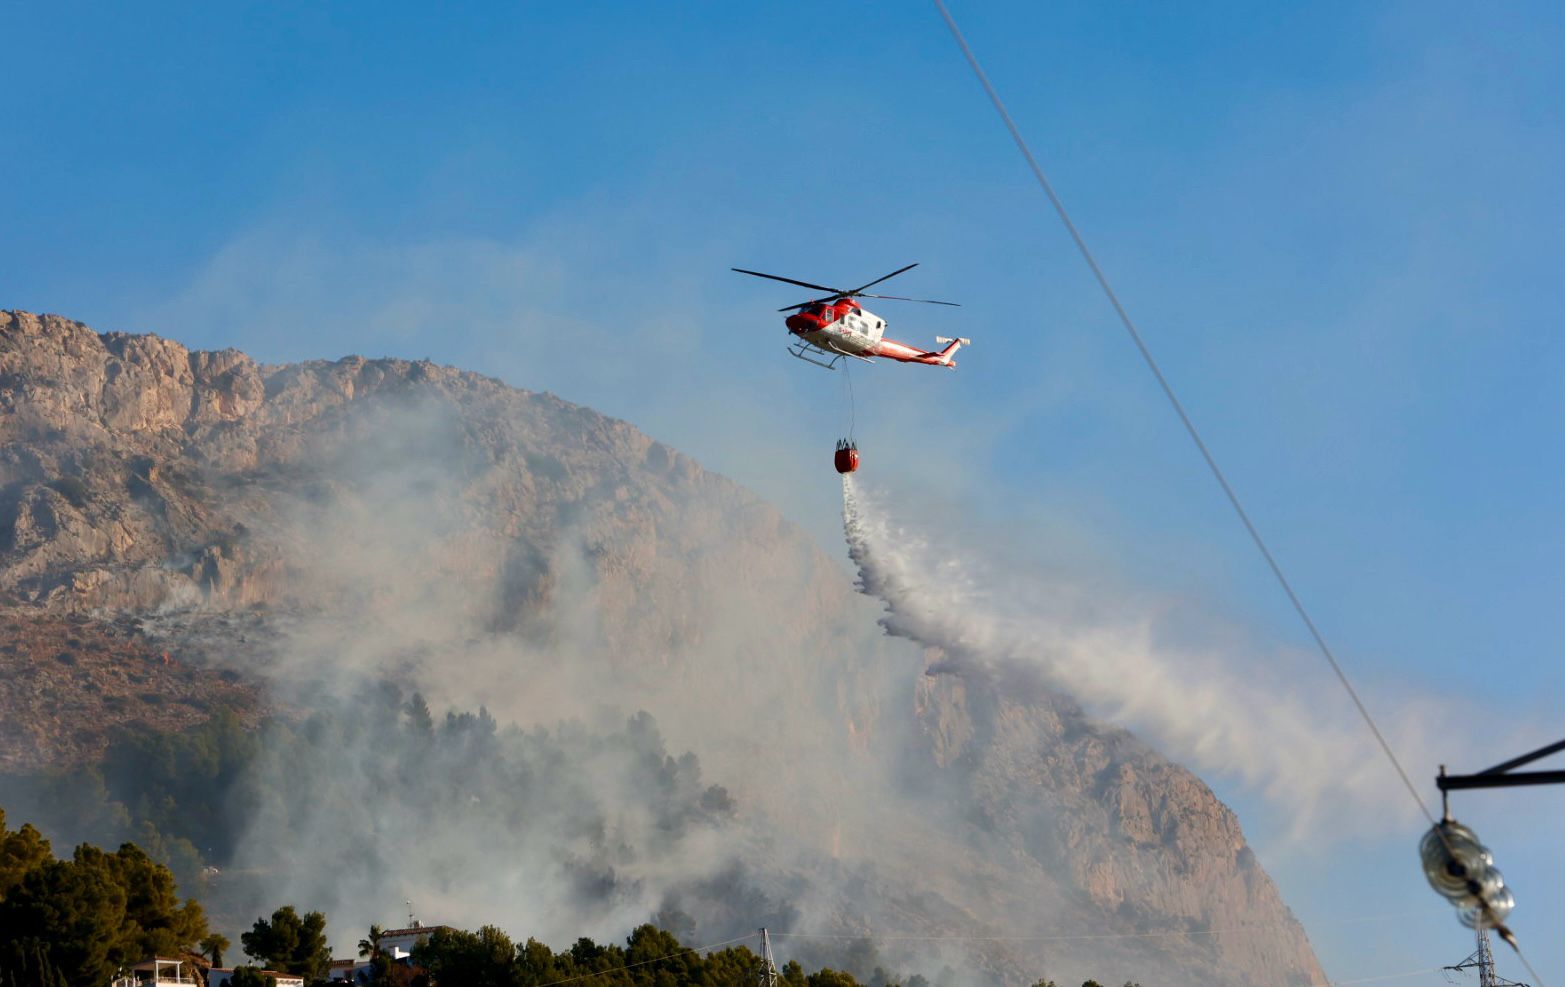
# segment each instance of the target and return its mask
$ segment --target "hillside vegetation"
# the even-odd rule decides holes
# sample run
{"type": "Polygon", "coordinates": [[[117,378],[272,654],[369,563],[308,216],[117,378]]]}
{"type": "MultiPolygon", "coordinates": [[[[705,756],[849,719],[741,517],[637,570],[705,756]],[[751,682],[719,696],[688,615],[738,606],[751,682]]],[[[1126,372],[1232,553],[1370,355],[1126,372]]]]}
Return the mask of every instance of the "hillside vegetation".
{"type": "MultiPolygon", "coordinates": [[[[56,859],[49,843],[30,822],[11,832],[0,808],[0,987],[99,987],[127,967],[152,956],[183,957],[194,970],[219,964],[232,944],[228,937],[210,931],[201,904],[193,899],[181,900],[172,874],[132,842],[112,854],[84,842],[69,859],[56,859]]],[[[582,937],[558,953],[534,938],[517,944],[499,927],[487,925],[473,931],[440,927],[413,950],[411,961],[397,961],[379,949],[381,929],[374,925],[359,942],[359,956],[369,961],[368,987],[532,987],[582,981],[614,987],[752,987],[765,961],[746,946],[696,949],[649,922],[632,930],[623,947],[582,937]]],[[[260,969],[301,975],[313,984],[326,982],[331,955],[325,914],[281,906],[240,936],[241,947],[254,963],[238,968],[239,983],[266,983],[260,969]]],[[[860,987],[853,975],[827,968],[809,974],[796,960],[779,968],[780,982],[797,987],[860,987]]],[[[898,987],[904,980],[877,966],[867,987],[898,987]]],[[[957,974],[948,970],[935,982],[917,973],[905,979],[906,987],[939,987],[957,974]]]]}

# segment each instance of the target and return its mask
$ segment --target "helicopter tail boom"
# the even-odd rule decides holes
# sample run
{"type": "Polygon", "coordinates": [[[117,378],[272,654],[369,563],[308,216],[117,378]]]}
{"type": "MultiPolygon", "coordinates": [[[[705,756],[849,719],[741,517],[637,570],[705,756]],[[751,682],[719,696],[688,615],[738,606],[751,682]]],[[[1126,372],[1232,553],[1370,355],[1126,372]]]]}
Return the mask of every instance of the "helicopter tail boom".
{"type": "Polygon", "coordinates": [[[927,354],[935,357],[943,365],[951,366],[953,356],[962,345],[971,345],[971,339],[963,337],[954,338],[939,336],[935,336],[937,343],[946,344],[944,348],[937,353],[927,354]]]}
{"type": "Polygon", "coordinates": [[[964,337],[954,338],[936,337],[938,343],[947,344],[939,351],[923,350],[895,340],[883,339],[869,351],[873,356],[882,357],[905,363],[917,363],[936,366],[955,367],[953,356],[962,345],[971,345],[971,340],[964,337]]]}

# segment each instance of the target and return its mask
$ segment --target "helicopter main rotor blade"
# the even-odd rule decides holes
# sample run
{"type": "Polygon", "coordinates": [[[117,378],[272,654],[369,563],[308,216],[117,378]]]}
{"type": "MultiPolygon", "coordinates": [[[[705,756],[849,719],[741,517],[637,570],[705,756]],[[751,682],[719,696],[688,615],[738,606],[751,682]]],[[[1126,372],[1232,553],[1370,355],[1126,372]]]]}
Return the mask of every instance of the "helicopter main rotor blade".
{"type": "Polygon", "coordinates": [[[954,303],[945,301],[909,298],[901,296],[893,296],[874,294],[861,294],[860,297],[865,297],[881,299],[901,300],[915,302],[945,305],[947,306],[960,307],[960,303],[954,303]]]}
{"type": "Polygon", "coordinates": [[[805,287],[830,293],[835,297],[846,294],[832,287],[806,282],[785,277],[737,268],[731,268],[733,271],[763,278],[780,281],[798,286],[805,287]]]}
{"type": "Polygon", "coordinates": [[[915,262],[850,291],[771,274],[739,268],[730,268],[735,272],[809,288],[830,293],[825,297],[812,299],[806,302],[779,308],[779,313],[801,309],[811,305],[843,298],[864,297],[956,306],[960,303],[867,293],[865,289],[877,285],[919,265],[915,262]]]}
{"type": "Polygon", "coordinates": [[[918,266],[917,261],[884,276],[859,287],[851,292],[843,293],[850,295],[857,295],[862,294],[864,290],[898,275],[918,266]]]}
{"type": "Polygon", "coordinates": [[[802,309],[815,304],[831,302],[843,296],[839,294],[835,294],[822,298],[813,299],[809,301],[781,308],[776,311],[784,312],[802,309]]]}

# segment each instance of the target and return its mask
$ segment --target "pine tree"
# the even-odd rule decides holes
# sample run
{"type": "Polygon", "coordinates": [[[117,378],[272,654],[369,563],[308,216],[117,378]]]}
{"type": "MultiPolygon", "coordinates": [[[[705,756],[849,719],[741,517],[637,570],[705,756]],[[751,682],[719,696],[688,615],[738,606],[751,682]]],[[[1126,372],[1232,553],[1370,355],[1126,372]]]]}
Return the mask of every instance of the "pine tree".
{"type": "Polygon", "coordinates": [[[231,945],[231,941],[220,933],[213,932],[204,937],[198,945],[200,953],[208,957],[213,967],[223,967],[222,955],[223,951],[229,949],[231,945]]]}
{"type": "Polygon", "coordinates": [[[266,964],[269,968],[302,976],[309,980],[323,980],[330,967],[331,959],[325,935],[325,915],[315,910],[301,917],[292,905],[276,909],[270,919],[257,919],[250,932],[241,934],[241,944],[247,955],[266,964]]]}

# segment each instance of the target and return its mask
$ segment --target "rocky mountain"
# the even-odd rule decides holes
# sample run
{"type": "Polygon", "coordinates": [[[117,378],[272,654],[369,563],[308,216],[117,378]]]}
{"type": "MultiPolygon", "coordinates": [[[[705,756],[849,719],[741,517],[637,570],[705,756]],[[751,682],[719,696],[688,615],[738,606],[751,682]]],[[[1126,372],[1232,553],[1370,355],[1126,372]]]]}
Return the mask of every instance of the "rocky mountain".
{"type": "MultiPolygon", "coordinates": [[[[553,397],[431,363],[357,358],[269,367],[235,351],[198,352],[152,335],[102,333],[60,317],[0,311],[0,668],[0,771],[91,759],[113,729],[176,730],[229,705],[252,718],[309,704],[348,704],[370,682],[391,680],[440,704],[477,706],[523,728],[651,712],[673,750],[689,750],[736,801],[734,822],[719,833],[683,839],[677,856],[624,849],[615,858],[615,907],[566,910],[547,881],[530,882],[526,905],[471,885],[439,893],[446,923],[547,921],[600,923],[576,932],[619,935],[635,908],[678,910],[700,942],[787,921],[786,953],[951,974],[951,983],[1099,977],[1163,985],[1304,985],[1324,980],[1303,932],[1246,846],[1238,821],[1198,779],[1123,732],[1093,723],[1064,695],[950,672],[910,643],[884,638],[845,570],[765,502],[632,427],[553,397]]],[[[406,897],[431,899],[430,872],[409,866],[349,900],[299,902],[336,910],[348,925],[385,920],[406,897]]],[[[610,829],[635,833],[644,814],[627,794],[610,829]]]]}

